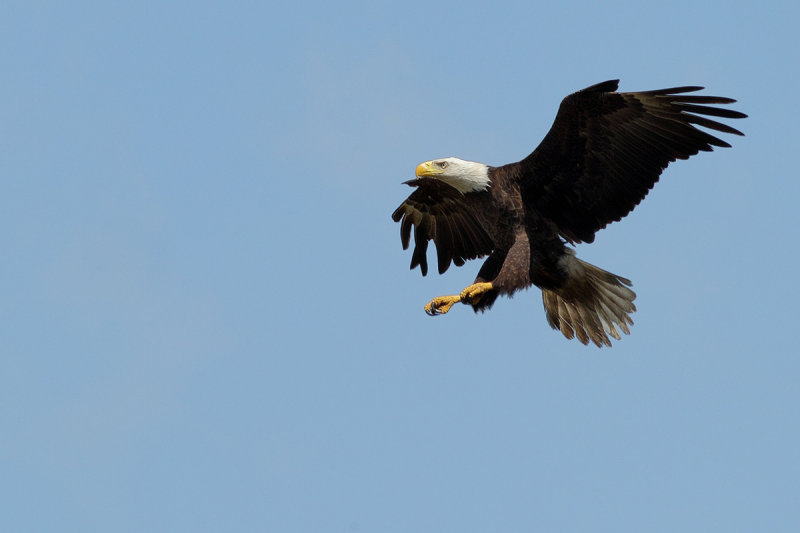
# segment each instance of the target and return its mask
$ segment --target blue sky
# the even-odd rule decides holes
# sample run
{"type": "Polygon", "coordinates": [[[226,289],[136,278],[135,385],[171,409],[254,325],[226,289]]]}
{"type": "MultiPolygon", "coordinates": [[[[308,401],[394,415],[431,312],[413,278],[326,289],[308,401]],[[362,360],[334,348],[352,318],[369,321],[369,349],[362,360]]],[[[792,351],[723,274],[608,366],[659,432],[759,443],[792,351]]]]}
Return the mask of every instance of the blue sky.
{"type": "Polygon", "coordinates": [[[800,86],[796,4],[561,2],[426,3],[358,2],[280,6],[255,2],[64,3],[9,1],[0,6],[0,220],[4,257],[0,264],[0,491],[4,531],[549,532],[797,531],[800,526],[800,447],[797,331],[797,96],[800,86]],[[412,271],[390,214],[410,191],[403,184],[420,161],[452,155],[497,165],[524,157],[547,132],[561,98],[575,89],[619,77],[622,91],[704,84],[708,93],[734,97],[749,119],[736,123],[748,136],[728,140],[735,146],[675,164],[633,214],[578,249],[579,257],[633,280],[638,296],[633,332],[608,350],[582,346],[549,329],[535,288],[499,303],[479,317],[461,305],[445,317],[428,318],[421,308],[432,296],[455,293],[474,279],[479,262],[424,278],[412,271]]]}

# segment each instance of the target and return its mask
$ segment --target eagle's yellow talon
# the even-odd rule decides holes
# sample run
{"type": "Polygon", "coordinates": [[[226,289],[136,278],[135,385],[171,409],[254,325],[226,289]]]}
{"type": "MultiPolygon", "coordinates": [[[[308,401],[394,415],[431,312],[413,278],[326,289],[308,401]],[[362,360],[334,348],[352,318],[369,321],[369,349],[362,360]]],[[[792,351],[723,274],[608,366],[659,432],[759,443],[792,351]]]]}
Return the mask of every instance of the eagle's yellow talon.
{"type": "Polygon", "coordinates": [[[454,304],[460,301],[460,296],[440,296],[432,299],[429,303],[425,305],[425,311],[429,316],[433,316],[447,313],[454,304]]]}
{"type": "Polygon", "coordinates": [[[446,296],[442,296],[434,298],[424,307],[425,311],[428,315],[433,316],[447,313],[455,303],[461,302],[467,304],[473,304],[478,302],[483,295],[485,293],[493,288],[492,283],[476,283],[466,288],[458,295],[446,296]]]}

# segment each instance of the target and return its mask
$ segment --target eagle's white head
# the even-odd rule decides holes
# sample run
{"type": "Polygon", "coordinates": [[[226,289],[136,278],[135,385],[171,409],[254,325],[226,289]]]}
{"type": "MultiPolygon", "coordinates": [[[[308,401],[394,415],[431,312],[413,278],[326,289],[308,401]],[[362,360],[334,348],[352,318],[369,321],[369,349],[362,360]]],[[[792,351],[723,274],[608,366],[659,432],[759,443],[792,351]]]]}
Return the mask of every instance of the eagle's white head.
{"type": "Polygon", "coordinates": [[[442,181],[452,186],[463,193],[482,191],[486,190],[491,184],[488,174],[489,167],[484,164],[452,157],[423,162],[416,167],[416,176],[420,178],[434,178],[442,181]]]}

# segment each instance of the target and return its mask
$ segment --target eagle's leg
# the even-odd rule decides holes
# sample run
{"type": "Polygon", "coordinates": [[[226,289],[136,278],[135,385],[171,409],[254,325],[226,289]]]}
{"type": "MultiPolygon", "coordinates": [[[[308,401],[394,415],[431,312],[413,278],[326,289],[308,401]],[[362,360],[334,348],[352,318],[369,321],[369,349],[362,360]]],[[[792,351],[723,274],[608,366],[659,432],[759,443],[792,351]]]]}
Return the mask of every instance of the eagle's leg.
{"type": "Polygon", "coordinates": [[[460,302],[467,304],[473,304],[478,302],[485,293],[493,288],[492,283],[476,283],[467,287],[458,295],[441,296],[432,299],[424,308],[426,313],[431,316],[447,313],[454,304],[460,302]]]}
{"type": "Polygon", "coordinates": [[[466,304],[474,304],[478,303],[485,293],[494,288],[491,282],[482,282],[480,283],[475,283],[465,288],[460,295],[460,301],[466,304]]]}

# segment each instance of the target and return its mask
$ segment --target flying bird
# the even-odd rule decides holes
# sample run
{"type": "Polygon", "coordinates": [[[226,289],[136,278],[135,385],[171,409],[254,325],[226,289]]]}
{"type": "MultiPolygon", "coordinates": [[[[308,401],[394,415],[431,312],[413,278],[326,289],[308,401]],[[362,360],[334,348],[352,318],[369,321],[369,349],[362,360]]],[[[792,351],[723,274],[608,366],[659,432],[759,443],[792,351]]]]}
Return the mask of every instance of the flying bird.
{"type": "Polygon", "coordinates": [[[424,277],[428,270],[426,251],[430,240],[435,242],[439,274],[444,273],[452,263],[461,267],[467,260],[486,257],[474,282],[456,295],[435,297],[424,307],[429,316],[447,313],[456,302],[471,305],[476,312],[488,310],[500,295],[510,295],[533,284],[541,289],[548,324],[569,339],[576,337],[581,343],[611,346],[609,336],[619,340],[621,331],[629,335],[635,308],[631,281],[578,259],[570,245],[593,242],[597,231],[626,216],[646,196],[670,162],[730,144],[696,127],[743,136],[739,130],[707,117],[746,118],[743,113],[706,104],[734,104],[731,98],[691,94],[704,87],[688,86],[641,92],[617,92],[619,80],[608,80],[569,95],[562,101],[554,122],[539,146],[521,161],[496,167],[452,157],[422,162],[416,169],[416,178],[403,183],[416,188],[391,216],[399,223],[403,249],[408,249],[412,230],[415,237],[410,269],[419,267],[424,277]]]}

